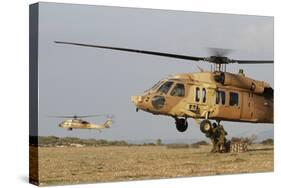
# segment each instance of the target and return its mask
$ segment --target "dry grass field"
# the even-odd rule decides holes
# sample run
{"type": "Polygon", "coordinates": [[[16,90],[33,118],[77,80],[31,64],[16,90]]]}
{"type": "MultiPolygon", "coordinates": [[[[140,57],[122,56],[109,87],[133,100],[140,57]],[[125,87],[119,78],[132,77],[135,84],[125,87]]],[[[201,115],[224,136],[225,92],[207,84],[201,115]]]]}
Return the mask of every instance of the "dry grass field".
{"type": "Polygon", "coordinates": [[[211,146],[201,146],[198,148],[168,148],[165,146],[101,146],[97,147],[93,146],[87,147],[39,147],[39,179],[40,185],[74,184],[79,183],[131,180],[181,177],[194,176],[200,176],[226,174],[240,173],[263,172],[273,171],[273,146],[251,145],[248,152],[244,153],[234,153],[214,154],[210,153],[211,146]]]}

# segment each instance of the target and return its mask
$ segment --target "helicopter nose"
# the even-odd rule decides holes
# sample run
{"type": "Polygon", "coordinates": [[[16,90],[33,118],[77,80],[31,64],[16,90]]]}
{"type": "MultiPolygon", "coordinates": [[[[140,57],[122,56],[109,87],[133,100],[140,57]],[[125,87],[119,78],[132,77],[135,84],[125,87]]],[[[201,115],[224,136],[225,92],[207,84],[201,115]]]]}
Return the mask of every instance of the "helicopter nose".
{"type": "Polygon", "coordinates": [[[143,100],[142,96],[133,96],[132,95],[131,100],[134,104],[134,105],[138,107],[139,104],[143,102],[143,100]]]}
{"type": "Polygon", "coordinates": [[[136,106],[137,102],[137,96],[131,96],[131,100],[136,106]]]}

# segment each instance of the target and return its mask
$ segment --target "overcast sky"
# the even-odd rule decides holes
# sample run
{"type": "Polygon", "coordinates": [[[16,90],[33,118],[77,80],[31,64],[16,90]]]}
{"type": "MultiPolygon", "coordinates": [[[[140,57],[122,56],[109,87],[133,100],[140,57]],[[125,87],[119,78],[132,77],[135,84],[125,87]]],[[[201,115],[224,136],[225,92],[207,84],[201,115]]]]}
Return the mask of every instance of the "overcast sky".
{"type": "MultiPolygon", "coordinates": [[[[130,96],[140,94],[159,80],[171,74],[182,73],[198,72],[197,64],[206,70],[210,70],[210,65],[183,60],[139,54],[66,45],[55,44],[54,41],[69,41],[81,43],[104,45],[149,50],[195,56],[210,56],[209,47],[233,49],[228,57],[235,59],[272,60],[274,55],[273,42],[273,17],[217,14],[194,12],[125,8],[47,3],[40,3],[39,14],[39,135],[72,136],[86,138],[121,140],[168,139],[205,139],[204,135],[200,131],[194,120],[190,119],[188,132],[180,133],[176,130],[173,118],[162,116],[157,116],[141,111],[135,113],[135,107],[130,100],[130,96]],[[111,128],[99,133],[94,130],[80,130],[68,131],[57,126],[63,119],[50,118],[49,115],[70,115],[99,114],[102,113],[115,114],[115,122],[111,128]]],[[[222,122],[230,136],[246,136],[263,133],[273,133],[273,124],[258,124],[222,122]]],[[[235,65],[228,66],[228,72],[238,72],[239,68],[243,68],[247,76],[268,82],[273,86],[273,65],[235,65]]],[[[105,118],[90,118],[86,120],[98,123],[103,123],[105,118]]]]}

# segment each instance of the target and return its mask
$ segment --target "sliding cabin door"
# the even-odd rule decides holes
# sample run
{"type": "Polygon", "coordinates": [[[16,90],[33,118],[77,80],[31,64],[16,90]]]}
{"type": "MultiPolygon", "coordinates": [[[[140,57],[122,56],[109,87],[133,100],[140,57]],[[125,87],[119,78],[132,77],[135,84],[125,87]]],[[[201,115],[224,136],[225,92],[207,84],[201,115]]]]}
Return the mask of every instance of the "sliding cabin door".
{"type": "Polygon", "coordinates": [[[254,114],[253,109],[254,106],[253,101],[253,93],[248,93],[245,92],[241,93],[243,97],[243,101],[242,101],[243,103],[241,111],[241,120],[250,121],[253,117],[254,114]]]}
{"type": "Polygon", "coordinates": [[[215,113],[213,118],[215,118],[223,120],[240,120],[241,108],[241,98],[240,93],[223,89],[221,89],[214,91],[216,92],[214,101],[214,105],[216,113],[215,113]]]}

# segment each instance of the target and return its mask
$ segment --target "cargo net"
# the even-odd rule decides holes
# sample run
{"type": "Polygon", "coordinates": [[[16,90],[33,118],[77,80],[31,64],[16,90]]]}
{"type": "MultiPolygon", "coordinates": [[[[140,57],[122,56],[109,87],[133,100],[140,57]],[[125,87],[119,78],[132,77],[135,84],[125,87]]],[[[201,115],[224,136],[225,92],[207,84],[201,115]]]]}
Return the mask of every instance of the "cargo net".
{"type": "Polygon", "coordinates": [[[230,150],[228,150],[232,153],[240,153],[247,152],[248,150],[248,143],[243,141],[239,142],[231,142],[230,145],[230,150]]]}
{"type": "Polygon", "coordinates": [[[226,148],[227,151],[233,153],[240,153],[247,152],[248,150],[248,146],[252,144],[256,139],[257,137],[254,135],[250,136],[252,137],[240,138],[235,138],[235,137],[230,140],[232,141],[228,141],[226,145],[227,145],[226,148]]]}

